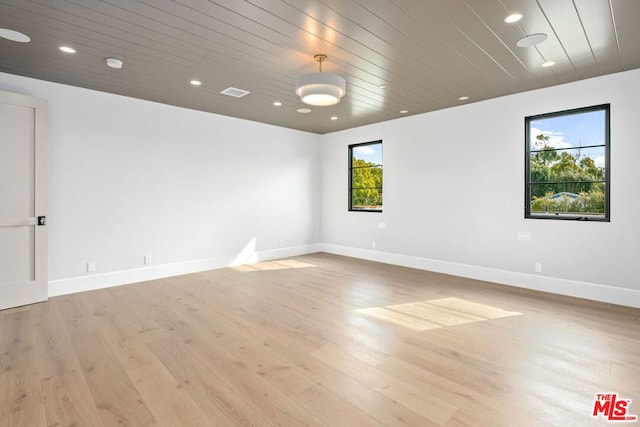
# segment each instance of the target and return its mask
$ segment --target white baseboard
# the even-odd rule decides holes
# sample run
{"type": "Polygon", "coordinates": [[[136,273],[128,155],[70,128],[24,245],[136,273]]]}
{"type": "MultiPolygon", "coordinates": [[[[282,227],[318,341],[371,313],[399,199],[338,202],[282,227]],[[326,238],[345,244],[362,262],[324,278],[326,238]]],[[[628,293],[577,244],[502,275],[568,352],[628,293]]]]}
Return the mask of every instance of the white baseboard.
{"type": "Polygon", "coordinates": [[[50,297],[122,285],[141,282],[174,276],[227,267],[249,262],[258,262],[306,254],[320,251],[320,247],[317,243],[292,247],[272,249],[261,251],[254,251],[244,254],[241,259],[237,256],[230,256],[188,261],[106,273],[49,281],[48,295],[50,297]]]}
{"type": "Polygon", "coordinates": [[[251,252],[244,255],[242,259],[232,256],[203,259],[93,275],[49,281],[49,297],[163,278],[221,268],[248,262],[258,262],[318,252],[324,252],[424,270],[464,277],[517,287],[633,307],[640,308],[640,291],[607,285],[556,278],[458,263],[399,254],[323,243],[313,244],[251,252]]]}
{"type": "Polygon", "coordinates": [[[577,281],[551,277],[464,264],[405,255],[331,244],[319,244],[319,249],[325,252],[335,254],[402,266],[447,274],[491,282],[500,284],[580,298],[632,307],[640,308],[640,291],[632,289],[601,284],[577,281]]]}

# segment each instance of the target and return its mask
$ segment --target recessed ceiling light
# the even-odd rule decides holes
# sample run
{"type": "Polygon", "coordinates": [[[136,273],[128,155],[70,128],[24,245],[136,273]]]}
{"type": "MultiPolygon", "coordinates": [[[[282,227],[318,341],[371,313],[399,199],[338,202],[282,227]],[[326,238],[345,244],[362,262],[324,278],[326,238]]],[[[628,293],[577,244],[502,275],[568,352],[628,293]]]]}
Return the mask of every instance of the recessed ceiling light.
{"type": "Polygon", "coordinates": [[[542,67],[550,67],[554,65],[555,65],[555,61],[547,61],[542,64],[542,67]]]}
{"type": "Polygon", "coordinates": [[[336,116],[333,116],[329,119],[336,121],[334,120],[338,120],[338,117],[336,116]]]}
{"type": "Polygon", "coordinates": [[[462,101],[468,100],[469,98],[469,96],[460,96],[458,99],[462,101]]]}
{"type": "Polygon", "coordinates": [[[296,110],[298,111],[297,112],[305,114],[310,113],[312,110],[308,108],[300,108],[296,110]]]}
{"type": "Polygon", "coordinates": [[[106,58],[105,61],[107,65],[111,68],[117,69],[121,69],[123,66],[123,61],[119,59],[115,58],[106,58]]]}
{"type": "Polygon", "coordinates": [[[71,54],[76,53],[76,50],[71,47],[67,46],[60,46],[59,49],[63,52],[71,54]]]}
{"type": "Polygon", "coordinates": [[[282,102],[278,101],[276,101],[272,103],[274,104],[272,105],[277,106],[282,106],[282,102]]]}
{"type": "Polygon", "coordinates": [[[30,42],[30,37],[23,33],[10,29],[0,28],[0,37],[4,38],[8,40],[16,42],[25,43],[30,42]]]}
{"type": "Polygon", "coordinates": [[[543,42],[548,38],[547,34],[541,33],[531,34],[526,36],[522,38],[516,43],[518,47],[530,47],[534,46],[543,42]]]}
{"type": "Polygon", "coordinates": [[[197,80],[196,81],[195,79],[190,81],[190,84],[194,86],[199,86],[203,83],[201,81],[197,80]]]}
{"type": "Polygon", "coordinates": [[[408,113],[408,110],[401,110],[400,112],[401,114],[405,114],[408,113]]]}
{"type": "Polygon", "coordinates": [[[519,21],[523,18],[523,14],[515,12],[510,14],[504,19],[505,24],[506,23],[514,23],[519,21]]]}

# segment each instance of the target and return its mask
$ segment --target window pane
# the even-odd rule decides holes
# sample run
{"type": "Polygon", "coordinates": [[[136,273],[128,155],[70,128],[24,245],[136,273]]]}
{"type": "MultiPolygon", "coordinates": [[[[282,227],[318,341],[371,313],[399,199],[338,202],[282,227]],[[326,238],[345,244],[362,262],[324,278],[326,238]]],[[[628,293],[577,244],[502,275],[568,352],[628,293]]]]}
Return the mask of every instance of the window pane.
{"type": "Polygon", "coordinates": [[[353,164],[352,162],[353,167],[357,167],[366,163],[370,165],[382,165],[382,143],[375,144],[370,144],[355,146],[352,148],[353,164]]]}
{"type": "Polygon", "coordinates": [[[382,167],[376,166],[374,167],[356,167],[352,169],[352,188],[382,188],[382,167]]]}
{"type": "Polygon", "coordinates": [[[552,148],[576,148],[597,145],[604,145],[606,133],[605,110],[599,110],[534,119],[530,121],[529,129],[530,135],[530,151],[541,150],[546,146],[552,148]]]}
{"type": "Polygon", "coordinates": [[[357,210],[382,210],[382,190],[379,188],[370,188],[368,189],[352,189],[352,209],[357,210]]]}
{"type": "Polygon", "coordinates": [[[561,214],[582,216],[587,215],[604,216],[605,210],[605,183],[544,183],[542,184],[530,184],[531,193],[532,197],[530,203],[532,214],[543,214],[554,215],[561,214]]]}
{"type": "Polygon", "coordinates": [[[605,180],[605,147],[594,147],[586,149],[568,149],[564,150],[550,149],[530,153],[530,183],[549,182],[584,181],[588,182],[595,181],[601,181],[605,180]]]}

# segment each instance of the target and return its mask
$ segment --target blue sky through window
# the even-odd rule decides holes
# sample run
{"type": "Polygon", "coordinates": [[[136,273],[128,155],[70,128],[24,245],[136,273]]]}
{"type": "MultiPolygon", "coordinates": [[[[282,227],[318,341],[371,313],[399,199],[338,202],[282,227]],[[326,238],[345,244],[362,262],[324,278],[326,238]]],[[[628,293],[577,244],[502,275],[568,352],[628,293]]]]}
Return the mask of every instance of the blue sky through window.
{"type": "Polygon", "coordinates": [[[353,157],[356,159],[360,159],[373,164],[382,165],[382,143],[377,143],[373,144],[364,145],[353,147],[353,157]]]}
{"type": "MultiPolygon", "coordinates": [[[[549,137],[547,144],[554,148],[576,148],[595,145],[604,145],[605,141],[605,111],[600,110],[552,117],[547,117],[531,120],[530,125],[531,132],[530,136],[531,150],[542,148],[536,145],[536,138],[539,134],[543,134],[549,137]]],[[[605,152],[604,147],[593,148],[580,150],[581,157],[591,157],[595,162],[597,166],[603,167],[605,162],[604,156],[605,152]]],[[[569,150],[572,154],[576,152],[575,150],[569,150]]]]}

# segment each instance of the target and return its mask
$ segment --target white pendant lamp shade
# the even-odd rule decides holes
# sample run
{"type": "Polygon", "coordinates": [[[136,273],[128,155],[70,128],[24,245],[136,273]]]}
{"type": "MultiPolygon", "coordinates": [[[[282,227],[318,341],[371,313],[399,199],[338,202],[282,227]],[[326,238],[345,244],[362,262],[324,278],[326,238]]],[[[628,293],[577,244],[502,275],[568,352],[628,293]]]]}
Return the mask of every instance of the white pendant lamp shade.
{"type": "Polygon", "coordinates": [[[297,78],[295,84],[296,88],[295,91],[304,103],[317,106],[327,106],[337,104],[346,93],[346,84],[344,79],[336,74],[328,73],[319,73],[311,73],[303,75],[297,78]]]}
{"type": "Polygon", "coordinates": [[[318,54],[314,58],[319,64],[320,72],[306,74],[297,78],[295,82],[295,92],[301,99],[306,104],[317,106],[328,106],[338,104],[346,92],[346,83],[344,79],[338,75],[331,73],[322,73],[322,62],[327,59],[326,55],[318,54]]]}

